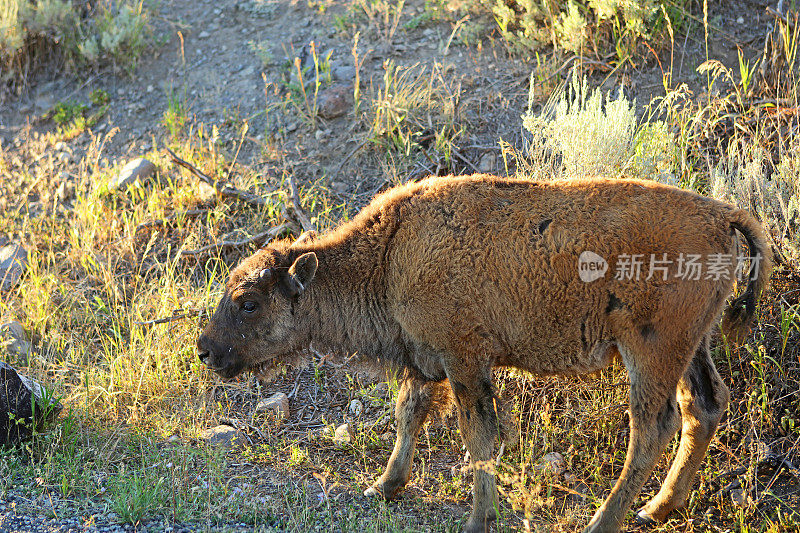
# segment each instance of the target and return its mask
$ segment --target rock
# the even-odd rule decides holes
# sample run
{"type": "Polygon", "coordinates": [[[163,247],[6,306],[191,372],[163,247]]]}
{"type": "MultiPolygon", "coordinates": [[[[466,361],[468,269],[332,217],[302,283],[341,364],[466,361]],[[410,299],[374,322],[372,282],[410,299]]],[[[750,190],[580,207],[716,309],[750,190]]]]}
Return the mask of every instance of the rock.
{"type": "Polygon", "coordinates": [[[6,363],[0,361],[0,445],[6,446],[15,444],[32,436],[34,428],[41,427],[41,425],[54,419],[62,409],[61,404],[52,398],[48,398],[45,391],[37,382],[19,374],[15,369],[6,363]],[[34,399],[36,403],[35,416],[34,413],[34,399]]]}
{"type": "Polygon", "coordinates": [[[278,392],[270,397],[259,401],[255,409],[256,414],[272,413],[279,419],[285,418],[289,412],[290,405],[288,396],[282,392],[278,392]]]}
{"type": "Polygon", "coordinates": [[[215,427],[207,429],[199,435],[199,439],[212,446],[217,446],[225,448],[229,448],[239,444],[244,440],[241,432],[236,428],[226,425],[219,425],[215,427]]]}
{"type": "Polygon", "coordinates": [[[138,158],[125,165],[118,175],[113,178],[109,184],[109,189],[113,190],[120,189],[126,189],[137,180],[144,181],[151,177],[155,173],[156,169],[155,165],[146,159],[142,158],[138,158]]]}
{"type": "Polygon", "coordinates": [[[566,463],[564,458],[559,452],[552,452],[543,456],[539,463],[535,465],[534,469],[541,472],[550,473],[557,477],[566,470],[566,463]]]}
{"type": "Polygon", "coordinates": [[[347,184],[343,182],[339,181],[333,181],[330,185],[331,189],[335,192],[339,194],[344,194],[347,190],[347,184]]]}
{"type": "Polygon", "coordinates": [[[318,101],[318,115],[325,119],[332,119],[344,115],[353,105],[353,84],[342,83],[324,90],[320,95],[318,101]]]}
{"type": "Polygon", "coordinates": [[[741,507],[743,508],[748,506],[750,502],[749,494],[745,490],[741,488],[736,488],[731,490],[730,494],[732,502],[735,506],[741,507]]]}
{"type": "Polygon", "coordinates": [[[478,167],[479,171],[485,173],[490,173],[494,171],[495,166],[497,157],[496,158],[496,154],[489,152],[491,153],[485,153],[481,158],[478,167]]]}
{"type": "Polygon", "coordinates": [[[57,189],[55,194],[58,201],[62,203],[72,198],[74,195],[75,190],[74,185],[67,181],[62,181],[59,185],[57,189]]]}
{"type": "Polygon", "coordinates": [[[204,30],[203,32],[202,30],[198,36],[198,38],[203,39],[210,37],[210,33],[209,32],[204,30]]]}
{"type": "Polygon", "coordinates": [[[9,244],[0,249],[0,290],[5,291],[9,290],[16,285],[26,269],[28,252],[24,247],[18,244],[9,244]]]}
{"type": "Polygon", "coordinates": [[[355,416],[359,416],[363,413],[364,409],[363,403],[357,399],[355,399],[350,402],[348,409],[351,415],[355,416]]]}
{"type": "Polygon", "coordinates": [[[42,112],[50,110],[55,104],[54,96],[48,95],[44,95],[36,98],[34,102],[35,107],[38,111],[42,112]]]}
{"type": "Polygon", "coordinates": [[[340,66],[332,68],[332,75],[333,79],[337,81],[352,82],[354,79],[356,74],[356,70],[354,66],[340,66]]]}
{"type": "Polygon", "coordinates": [[[255,68],[253,66],[249,66],[241,70],[239,74],[243,77],[248,77],[252,76],[255,72],[255,68]]]}
{"type": "Polygon", "coordinates": [[[32,344],[28,341],[21,323],[17,321],[12,321],[0,325],[0,341],[9,353],[17,356],[17,363],[22,366],[27,366],[28,362],[28,358],[32,350],[32,344]]]}
{"type": "Polygon", "coordinates": [[[334,443],[341,446],[351,443],[354,438],[354,433],[352,428],[350,424],[342,424],[336,428],[334,433],[333,440],[334,443]]]}
{"type": "Polygon", "coordinates": [[[205,203],[209,203],[215,200],[217,196],[217,192],[214,187],[202,181],[198,183],[198,196],[201,202],[205,203]]]}

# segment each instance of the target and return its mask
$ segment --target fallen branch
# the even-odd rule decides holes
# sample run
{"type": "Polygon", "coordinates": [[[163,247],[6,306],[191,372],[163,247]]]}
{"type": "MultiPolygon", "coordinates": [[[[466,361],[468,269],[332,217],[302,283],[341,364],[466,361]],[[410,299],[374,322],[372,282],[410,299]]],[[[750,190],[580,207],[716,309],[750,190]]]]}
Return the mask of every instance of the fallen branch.
{"type": "Polygon", "coordinates": [[[303,231],[316,231],[316,227],[310,220],[304,212],[301,205],[298,191],[291,174],[288,174],[288,178],[290,189],[290,194],[289,199],[295,216],[302,226],[303,231]]]}
{"type": "Polygon", "coordinates": [[[221,183],[201,171],[196,167],[190,163],[182,159],[171,150],[165,147],[173,162],[174,163],[188,170],[204,182],[214,188],[221,196],[238,200],[257,207],[264,207],[267,203],[265,199],[257,195],[244,191],[239,190],[228,183],[221,183]]]}
{"type": "Polygon", "coordinates": [[[178,314],[173,314],[172,316],[159,318],[145,321],[135,321],[133,324],[137,326],[148,326],[169,323],[201,315],[207,313],[207,309],[194,309],[178,314]]]}
{"type": "Polygon", "coordinates": [[[182,250],[180,253],[181,256],[198,256],[213,252],[218,252],[226,249],[237,248],[255,243],[264,244],[288,228],[288,224],[282,224],[243,240],[235,241],[223,241],[210,244],[194,250],[182,250]]]}
{"type": "Polygon", "coordinates": [[[187,218],[199,216],[203,214],[208,213],[209,209],[191,209],[184,211],[174,213],[164,218],[143,222],[137,226],[134,233],[138,233],[140,230],[156,226],[166,225],[182,217],[186,217],[187,218]]]}

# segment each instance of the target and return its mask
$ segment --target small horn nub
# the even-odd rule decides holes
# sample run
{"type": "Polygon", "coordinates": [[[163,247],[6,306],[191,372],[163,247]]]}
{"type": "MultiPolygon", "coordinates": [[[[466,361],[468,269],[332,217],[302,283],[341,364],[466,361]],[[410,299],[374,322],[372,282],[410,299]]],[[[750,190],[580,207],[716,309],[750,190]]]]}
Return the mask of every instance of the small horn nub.
{"type": "Polygon", "coordinates": [[[270,281],[272,277],[272,273],[271,269],[267,268],[260,271],[258,276],[260,281],[264,282],[268,282],[270,281]]]}

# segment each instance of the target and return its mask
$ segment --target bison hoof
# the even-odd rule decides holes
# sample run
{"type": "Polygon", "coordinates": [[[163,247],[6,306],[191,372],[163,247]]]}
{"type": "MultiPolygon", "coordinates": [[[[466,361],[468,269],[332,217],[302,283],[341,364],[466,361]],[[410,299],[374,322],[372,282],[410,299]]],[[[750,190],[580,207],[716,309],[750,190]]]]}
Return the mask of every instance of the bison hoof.
{"type": "Polygon", "coordinates": [[[387,484],[381,483],[376,483],[372,486],[364,491],[364,495],[370,497],[379,497],[386,500],[390,500],[397,496],[401,490],[402,487],[389,488],[391,487],[387,484]]]}
{"type": "Polygon", "coordinates": [[[373,486],[371,487],[370,487],[364,491],[364,495],[370,497],[383,497],[383,492],[381,488],[377,486],[373,486]]]}
{"type": "Polygon", "coordinates": [[[644,508],[643,508],[638,511],[636,515],[635,522],[639,526],[653,526],[658,525],[659,521],[646,512],[644,508]]]}
{"type": "Polygon", "coordinates": [[[474,517],[470,516],[467,522],[464,527],[464,533],[483,533],[489,531],[489,525],[491,522],[487,520],[481,520],[474,517]]]}

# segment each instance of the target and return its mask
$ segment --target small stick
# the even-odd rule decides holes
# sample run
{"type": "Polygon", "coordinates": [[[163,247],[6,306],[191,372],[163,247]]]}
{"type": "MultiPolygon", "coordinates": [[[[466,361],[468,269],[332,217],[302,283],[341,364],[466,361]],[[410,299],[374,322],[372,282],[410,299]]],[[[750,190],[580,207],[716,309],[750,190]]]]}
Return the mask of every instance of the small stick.
{"type": "Polygon", "coordinates": [[[265,199],[254,194],[239,190],[227,183],[220,183],[198,169],[198,168],[177,156],[174,152],[167,147],[165,148],[174,163],[190,171],[200,179],[215,189],[221,196],[236,199],[257,207],[264,207],[267,203],[265,199]]]}
{"type": "Polygon", "coordinates": [[[168,323],[193,317],[205,313],[206,309],[194,309],[196,310],[191,310],[175,315],[175,314],[169,317],[165,317],[144,321],[135,321],[133,324],[137,326],[147,326],[168,323]]]}
{"type": "Polygon", "coordinates": [[[158,219],[145,222],[142,223],[137,226],[134,233],[138,233],[140,230],[154,226],[165,225],[183,216],[188,218],[191,217],[199,216],[208,212],[208,209],[192,209],[174,213],[162,219],[158,219]]]}
{"type": "Polygon", "coordinates": [[[180,253],[181,256],[197,256],[214,251],[220,251],[224,249],[236,248],[254,243],[270,240],[288,228],[286,223],[282,224],[243,240],[237,241],[223,241],[210,244],[194,250],[182,250],[180,253]]]}
{"type": "Polygon", "coordinates": [[[302,227],[303,231],[316,231],[315,225],[311,222],[302,209],[300,202],[299,194],[293,178],[291,174],[288,174],[288,178],[290,189],[290,194],[289,198],[295,214],[302,227]]]}

